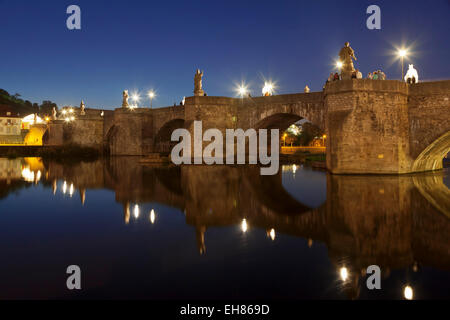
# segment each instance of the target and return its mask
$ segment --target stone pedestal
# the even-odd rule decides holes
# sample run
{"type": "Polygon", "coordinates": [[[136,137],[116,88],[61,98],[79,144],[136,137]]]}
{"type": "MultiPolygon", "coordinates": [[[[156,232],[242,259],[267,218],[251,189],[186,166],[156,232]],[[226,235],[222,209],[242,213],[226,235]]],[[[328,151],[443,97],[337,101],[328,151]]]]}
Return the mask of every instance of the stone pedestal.
{"type": "Polygon", "coordinates": [[[342,71],[341,74],[341,79],[344,80],[348,80],[352,79],[352,77],[353,71],[342,71]]]}
{"type": "Polygon", "coordinates": [[[205,94],[204,90],[201,89],[201,90],[194,91],[194,95],[197,96],[204,96],[205,94]]]}

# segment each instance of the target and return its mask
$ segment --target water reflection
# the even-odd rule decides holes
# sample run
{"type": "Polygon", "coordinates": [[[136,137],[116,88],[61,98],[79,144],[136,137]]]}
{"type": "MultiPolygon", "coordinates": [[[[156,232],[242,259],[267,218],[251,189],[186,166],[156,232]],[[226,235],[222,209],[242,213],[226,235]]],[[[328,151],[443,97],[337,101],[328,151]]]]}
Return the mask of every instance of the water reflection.
{"type": "MultiPolygon", "coordinates": [[[[278,244],[280,237],[287,236],[305,239],[307,247],[314,250],[324,244],[327,249],[327,255],[334,268],[335,279],[341,282],[340,287],[349,298],[358,298],[365,283],[365,269],[370,265],[375,264],[380,266],[384,278],[388,278],[393,270],[410,269],[416,272],[422,266],[450,271],[450,191],[442,182],[447,172],[409,176],[337,176],[320,172],[320,177],[308,180],[300,187],[297,182],[289,186],[285,184],[285,175],[296,178],[305,177],[305,169],[298,166],[285,166],[279,174],[274,176],[260,176],[258,167],[193,166],[173,167],[146,167],[139,164],[138,159],[122,157],[87,163],[83,162],[69,165],[53,162],[42,163],[39,159],[0,159],[1,196],[5,197],[23,183],[41,183],[48,186],[53,194],[57,193],[68,194],[67,201],[79,191],[81,203],[85,203],[87,190],[112,190],[116,200],[123,207],[123,223],[129,228],[136,224],[129,220],[157,226],[165,215],[155,211],[154,204],[169,206],[183,212],[186,225],[193,226],[193,237],[199,253],[204,256],[209,245],[209,238],[204,236],[219,227],[236,227],[249,238],[260,229],[266,234],[266,241],[278,244]],[[296,188],[317,188],[316,183],[325,184],[327,192],[308,202],[319,205],[304,204],[312,199],[302,199],[296,196],[296,188]]],[[[403,288],[403,297],[412,300],[415,293],[410,284],[403,288]]]]}

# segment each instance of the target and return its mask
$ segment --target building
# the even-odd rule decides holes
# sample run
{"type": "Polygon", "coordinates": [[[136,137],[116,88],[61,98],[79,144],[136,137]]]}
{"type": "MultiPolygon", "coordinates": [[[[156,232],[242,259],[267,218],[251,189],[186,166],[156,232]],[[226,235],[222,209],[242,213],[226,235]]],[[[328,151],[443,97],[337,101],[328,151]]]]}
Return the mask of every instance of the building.
{"type": "Polygon", "coordinates": [[[22,121],[18,113],[13,110],[10,106],[4,105],[0,105],[0,144],[22,144],[23,142],[22,125],[22,121]]]}

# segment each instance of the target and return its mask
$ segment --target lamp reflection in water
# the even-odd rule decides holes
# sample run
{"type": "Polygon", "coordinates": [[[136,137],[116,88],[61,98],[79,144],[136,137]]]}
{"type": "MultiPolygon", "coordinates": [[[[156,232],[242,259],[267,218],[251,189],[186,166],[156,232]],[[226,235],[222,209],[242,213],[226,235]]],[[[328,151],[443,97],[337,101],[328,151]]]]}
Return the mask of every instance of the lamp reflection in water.
{"type": "Polygon", "coordinates": [[[139,218],[140,210],[138,205],[136,203],[133,210],[133,214],[136,219],[139,218]]]}
{"type": "Polygon", "coordinates": [[[345,267],[341,267],[339,271],[341,280],[345,282],[348,278],[349,274],[348,273],[348,269],[345,267]]]}
{"type": "Polygon", "coordinates": [[[42,174],[40,170],[38,170],[35,174],[35,172],[30,170],[30,167],[26,167],[22,169],[21,174],[21,175],[25,182],[37,183],[39,182],[42,176],[42,174]]]}
{"type": "Polygon", "coordinates": [[[69,196],[72,197],[74,193],[74,186],[72,182],[69,189],[69,196]]]}
{"type": "Polygon", "coordinates": [[[154,224],[156,216],[155,215],[154,209],[152,209],[150,213],[150,214],[149,218],[151,223],[154,224]]]}
{"type": "Polygon", "coordinates": [[[21,174],[23,179],[27,182],[34,182],[35,179],[35,175],[33,171],[30,171],[30,170],[28,167],[23,169],[22,170],[21,174]]]}
{"type": "Polygon", "coordinates": [[[57,191],[57,181],[55,180],[54,179],[52,187],[53,191],[53,195],[55,195],[57,191]]]}
{"type": "Polygon", "coordinates": [[[411,286],[408,285],[404,287],[404,293],[403,291],[405,299],[410,300],[414,299],[413,298],[413,290],[411,286]]]}
{"type": "Polygon", "coordinates": [[[241,229],[244,233],[247,232],[248,229],[248,225],[246,220],[245,217],[242,221],[241,225],[241,229]]]}
{"type": "Polygon", "coordinates": [[[267,233],[268,237],[270,237],[272,241],[274,241],[276,237],[276,233],[274,228],[270,229],[267,233]]]}
{"type": "Polygon", "coordinates": [[[63,194],[66,194],[67,190],[67,182],[65,181],[64,180],[62,190],[63,194]]]}

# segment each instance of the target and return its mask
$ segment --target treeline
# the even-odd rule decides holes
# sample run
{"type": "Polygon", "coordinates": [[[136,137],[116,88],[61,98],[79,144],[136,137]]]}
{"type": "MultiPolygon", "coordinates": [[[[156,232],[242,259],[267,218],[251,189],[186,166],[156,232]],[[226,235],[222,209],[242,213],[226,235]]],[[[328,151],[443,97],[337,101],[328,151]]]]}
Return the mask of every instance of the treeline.
{"type": "Polygon", "coordinates": [[[325,133],[321,129],[309,122],[306,122],[301,125],[302,130],[298,135],[289,128],[285,131],[286,136],[284,142],[285,140],[286,145],[303,146],[307,146],[317,137],[321,137],[325,133]]]}
{"type": "Polygon", "coordinates": [[[9,106],[16,112],[23,117],[29,114],[37,113],[40,117],[44,117],[52,114],[53,106],[57,109],[57,105],[51,101],[43,101],[42,104],[35,103],[29,102],[31,101],[20,99],[21,95],[17,93],[11,96],[6,90],[0,89],[0,105],[5,105],[9,106]]]}

